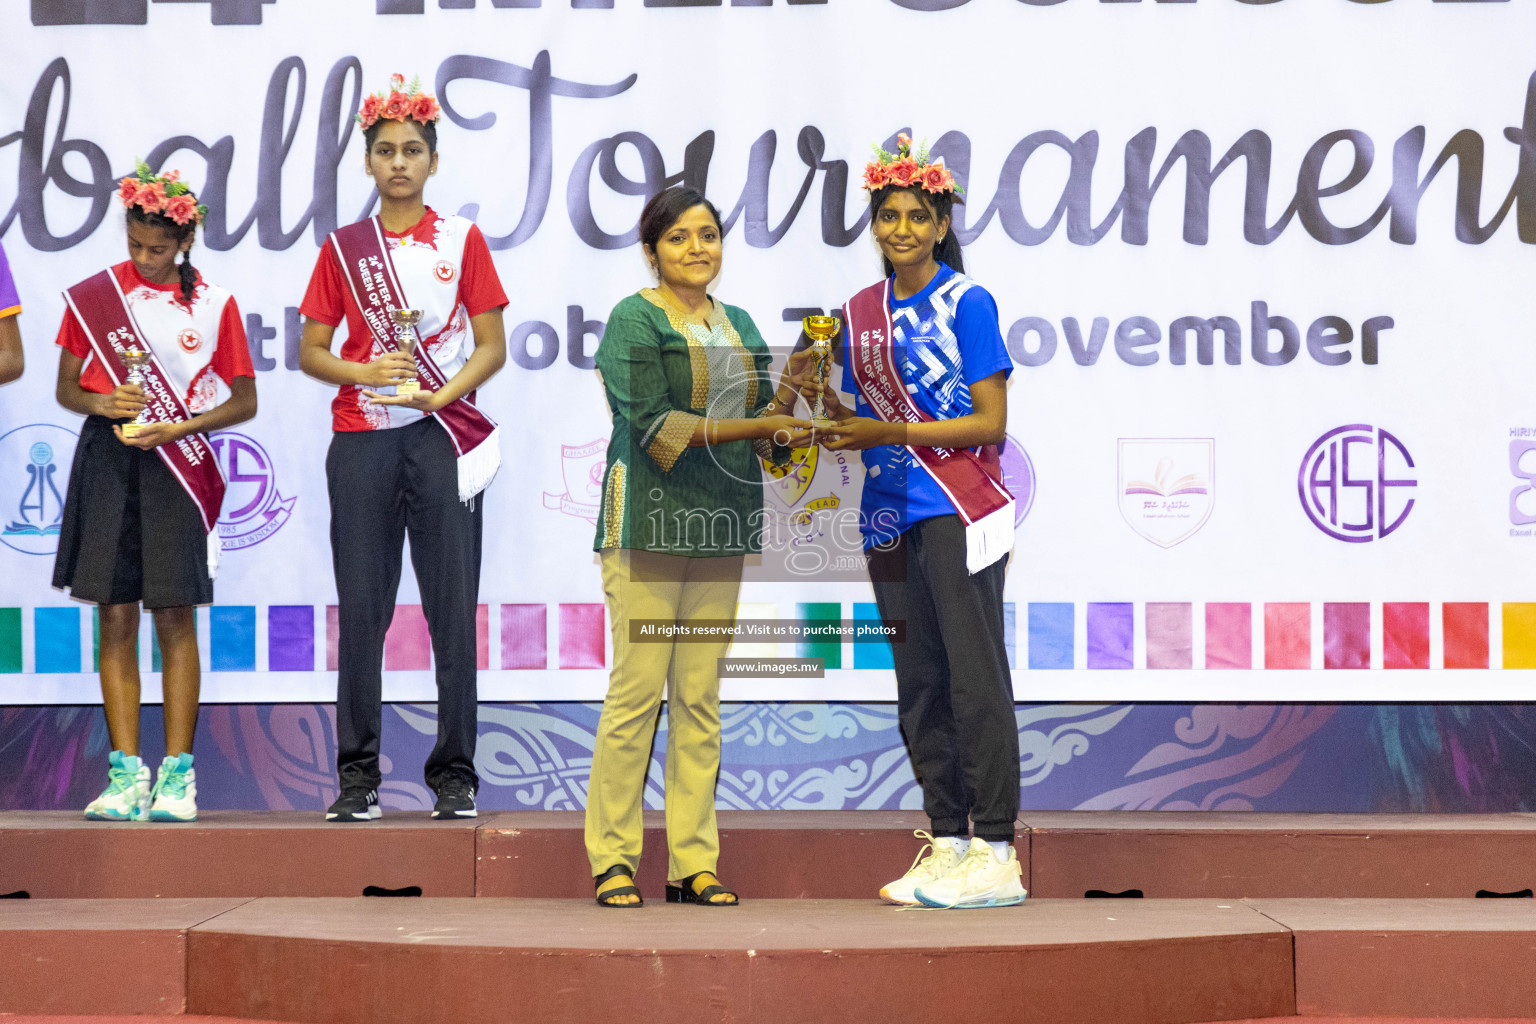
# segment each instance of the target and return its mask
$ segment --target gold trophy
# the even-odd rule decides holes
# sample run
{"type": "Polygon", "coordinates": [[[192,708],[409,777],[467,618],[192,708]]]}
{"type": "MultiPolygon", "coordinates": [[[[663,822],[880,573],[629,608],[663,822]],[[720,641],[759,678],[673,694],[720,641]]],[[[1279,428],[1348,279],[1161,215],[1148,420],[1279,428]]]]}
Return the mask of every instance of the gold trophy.
{"type": "MultiPolygon", "coordinates": [[[[422,319],[423,311],[419,309],[393,309],[390,315],[397,327],[396,341],[400,350],[408,355],[414,356],[414,350],[418,340],[414,328],[422,319]]],[[[420,390],[419,380],[413,376],[396,384],[396,394],[402,396],[415,393],[420,390]]]]}
{"type": "MultiPolygon", "coordinates": [[[[145,370],[151,359],[150,352],[129,347],[122,354],[123,363],[128,367],[127,383],[139,386],[141,390],[146,380],[145,370]]],[[[125,438],[134,438],[138,436],[141,427],[150,423],[148,405],[133,420],[122,425],[122,433],[125,438]]]]}
{"type": "MultiPolygon", "coordinates": [[[[812,360],[812,380],[819,385],[826,385],[831,355],[831,343],[841,330],[841,321],[837,316],[817,315],[805,317],[803,321],[803,330],[811,342],[812,360]]],[[[814,429],[823,431],[832,427],[832,421],[826,416],[824,392],[818,392],[812,406],[811,418],[814,429]]]]}

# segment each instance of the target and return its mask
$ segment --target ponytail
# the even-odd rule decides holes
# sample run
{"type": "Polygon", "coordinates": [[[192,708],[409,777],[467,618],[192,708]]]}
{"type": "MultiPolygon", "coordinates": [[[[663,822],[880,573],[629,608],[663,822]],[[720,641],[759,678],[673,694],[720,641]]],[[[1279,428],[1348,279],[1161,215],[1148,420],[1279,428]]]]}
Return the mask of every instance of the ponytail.
{"type": "Polygon", "coordinates": [[[184,252],[178,265],[181,293],[184,302],[190,305],[194,299],[197,276],[197,272],[190,260],[190,247],[184,252]]]}

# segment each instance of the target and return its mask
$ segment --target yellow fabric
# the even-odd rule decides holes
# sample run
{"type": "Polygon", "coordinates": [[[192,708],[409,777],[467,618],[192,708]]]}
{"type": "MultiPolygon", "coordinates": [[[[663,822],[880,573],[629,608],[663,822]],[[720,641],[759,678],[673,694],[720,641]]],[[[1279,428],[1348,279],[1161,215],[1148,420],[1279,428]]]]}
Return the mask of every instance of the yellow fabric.
{"type": "Polygon", "coordinates": [[[633,871],[639,868],[643,834],[642,803],[661,699],[667,697],[669,721],[665,767],[665,811],[669,856],[667,879],[675,881],[698,872],[716,870],[719,847],[714,798],[719,769],[720,739],[718,659],[725,655],[730,641],[703,643],[630,643],[629,622],[633,619],[735,619],[743,557],[694,558],[630,549],[607,549],[600,554],[604,589],[612,631],[613,657],[610,684],[597,731],[585,819],[585,842],[593,876],[618,863],[633,871]]]}

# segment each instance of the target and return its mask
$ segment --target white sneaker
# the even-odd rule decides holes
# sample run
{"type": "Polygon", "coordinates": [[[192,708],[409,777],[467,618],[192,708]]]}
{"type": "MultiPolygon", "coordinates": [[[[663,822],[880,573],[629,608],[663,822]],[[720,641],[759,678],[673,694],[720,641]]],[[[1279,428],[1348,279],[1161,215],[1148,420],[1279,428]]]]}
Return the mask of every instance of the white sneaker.
{"type": "Polygon", "coordinates": [[[1021,884],[1021,868],[1014,850],[1010,847],[1007,861],[999,861],[988,843],[980,838],[973,838],[965,855],[953,870],[929,883],[919,885],[915,892],[916,900],[924,906],[949,909],[966,909],[1011,906],[1022,903],[1028,894],[1021,884]]]}
{"type": "Polygon", "coordinates": [[[197,819],[195,771],[192,766],[193,756],[188,752],[175,757],[167,756],[162,762],[152,794],[153,801],[149,811],[149,820],[163,822],[189,822],[197,819]]]}
{"type": "Polygon", "coordinates": [[[879,895],[886,902],[898,905],[911,906],[920,903],[914,891],[920,886],[943,876],[958,865],[962,858],[952,842],[935,838],[927,831],[915,830],[914,837],[928,840],[928,844],[919,853],[906,874],[881,888],[879,895]]]}
{"type": "Polygon", "coordinates": [[[120,751],[115,750],[109,753],[109,782],[102,794],[88,805],[84,813],[86,820],[105,821],[147,821],[150,804],[150,770],[138,756],[125,755],[120,751]]]}

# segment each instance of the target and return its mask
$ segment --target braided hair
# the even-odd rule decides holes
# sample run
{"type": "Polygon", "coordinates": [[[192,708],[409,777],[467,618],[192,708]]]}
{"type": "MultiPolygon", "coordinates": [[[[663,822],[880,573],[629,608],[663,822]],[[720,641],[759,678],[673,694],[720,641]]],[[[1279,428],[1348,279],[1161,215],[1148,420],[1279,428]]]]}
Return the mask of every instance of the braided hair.
{"type": "MultiPolygon", "coordinates": [[[[135,223],[164,230],[174,239],[178,247],[195,238],[196,224],[193,220],[181,226],[164,214],[147,212],[137,205],[126,209],[128,219],[135,223]]],[[[188,244],[177,266],[182,300],[189,304],[193,301],[197,279],[197,272],[190,259],[191,244],[188,244]]]]}

